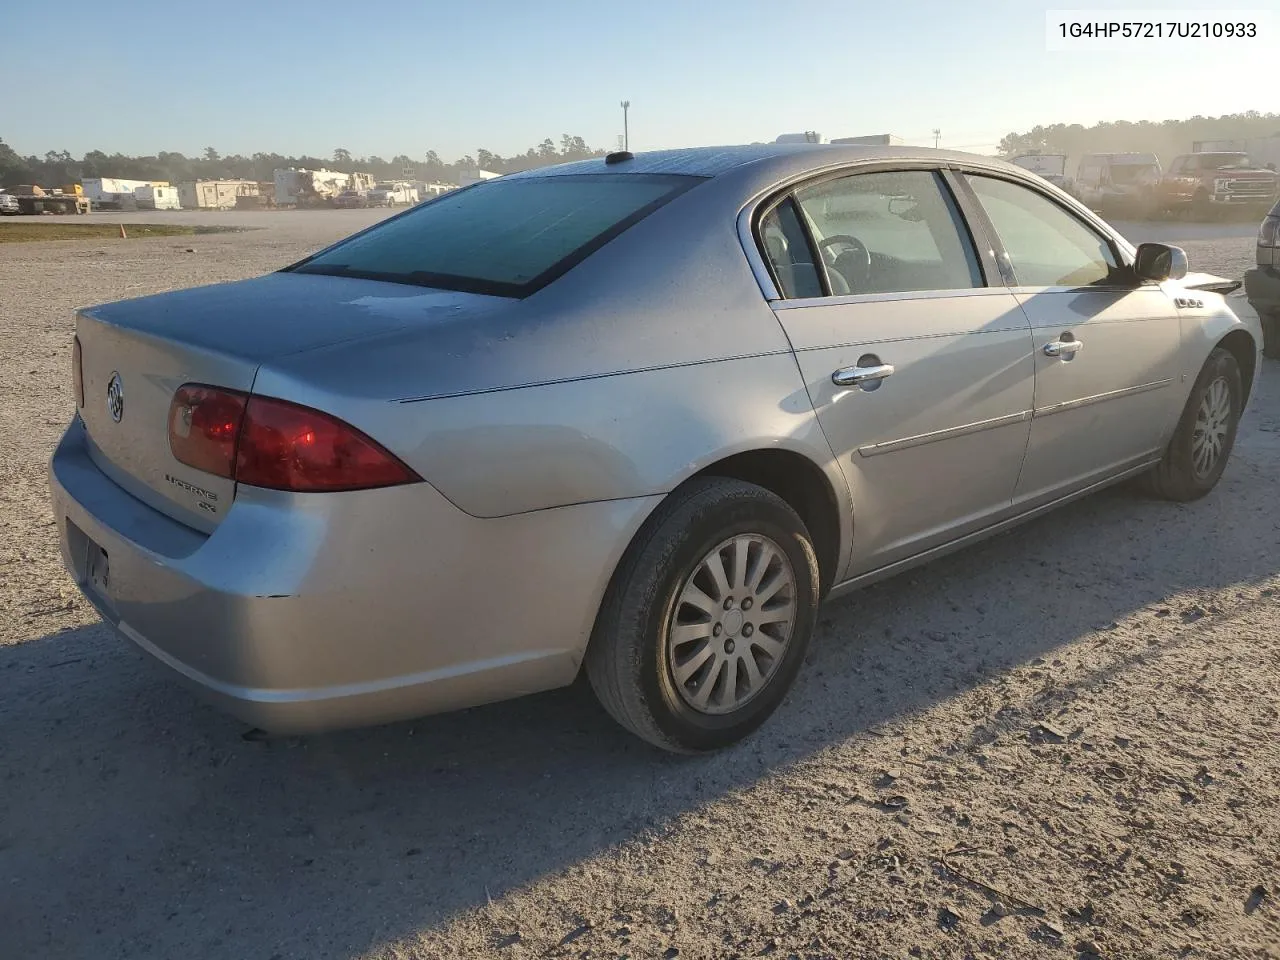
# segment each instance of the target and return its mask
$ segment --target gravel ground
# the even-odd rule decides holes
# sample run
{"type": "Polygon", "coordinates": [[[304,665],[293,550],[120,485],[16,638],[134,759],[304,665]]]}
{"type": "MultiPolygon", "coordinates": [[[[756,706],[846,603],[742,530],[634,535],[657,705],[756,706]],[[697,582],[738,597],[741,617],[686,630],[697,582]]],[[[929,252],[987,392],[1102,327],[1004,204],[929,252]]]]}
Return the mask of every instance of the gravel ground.
{"type": "MultiPolygon", "coordinates": [[[[69,415],[70,312],[78,305],[254,274],[287,262],[379,216],[355,212],[243,215],[262,231],[196,238],[8,245],[0,251],[0,906],[0,957],[29,958],[620,958],[1280,957],[1280,513],[1272,498],[1280,454],[1277,365],[1267,363],[1225,479],[1211,497],[1188,507],[1147,501],[1124,489],[1104,493],[998,539],[828,606],[796,690],[768,726],[748,742],[710,759],[661,756],[617,730],[581,687],[409,724],[297,741],[244,742],[239,725],[202,705],[104,628],[61,570],[47,501],[44,464],[69,415]]],[[[1196,268],[1238,277],[1252,257],[1252,227],[1201,229],[1126,224],[1130,237],[1183,239],[1196,268]]]]}

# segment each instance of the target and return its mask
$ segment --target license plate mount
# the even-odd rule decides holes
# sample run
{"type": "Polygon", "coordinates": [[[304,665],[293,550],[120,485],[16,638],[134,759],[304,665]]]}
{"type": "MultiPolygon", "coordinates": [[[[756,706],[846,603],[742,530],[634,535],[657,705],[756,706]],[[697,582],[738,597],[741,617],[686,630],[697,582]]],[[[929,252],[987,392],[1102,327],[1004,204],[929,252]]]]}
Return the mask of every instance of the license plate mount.
{"type": "Polygon", "coordinates": [[[86,537],[85,552],[85,582],[87,589],[106,601],[109,597],[110,578],[109,569],[109,558],[107,552],[91,540],[86,537]]]}

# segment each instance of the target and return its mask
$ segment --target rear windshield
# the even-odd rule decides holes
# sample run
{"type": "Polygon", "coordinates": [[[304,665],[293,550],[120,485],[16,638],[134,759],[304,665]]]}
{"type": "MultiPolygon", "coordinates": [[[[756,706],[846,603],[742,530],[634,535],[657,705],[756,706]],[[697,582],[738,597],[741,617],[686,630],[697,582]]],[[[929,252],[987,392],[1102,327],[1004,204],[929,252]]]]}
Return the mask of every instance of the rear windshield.
{"type": "Polygon", "coordinates": [[[297,272],[358,277],[504,296],[523,297],[548,284],[602,245],[702,179],[688,176],[624,174],[596,174],[489,180],[464,190],[452,191],[355,236],[288,269],[297,272]]]}

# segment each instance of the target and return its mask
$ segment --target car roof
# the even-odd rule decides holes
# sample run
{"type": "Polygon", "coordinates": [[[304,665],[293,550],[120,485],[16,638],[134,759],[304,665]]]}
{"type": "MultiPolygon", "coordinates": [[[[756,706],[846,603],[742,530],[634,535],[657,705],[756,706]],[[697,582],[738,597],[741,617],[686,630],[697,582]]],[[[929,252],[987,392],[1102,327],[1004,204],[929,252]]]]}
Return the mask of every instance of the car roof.
{"type": "Polygon", "coordinates": [[[777,172],[790,175],[809,167],[816,171],[835,164],[863,160],[925,160],[963,162],[1001,163],[993,158],[951,151],[903,145],[877,146],[795,143],[698,147],[635,153],[631,158],[609,163],[602,157],[528,170],[506,175],[503,179],[529,179],[568,175],[612,173],[627,174],[671,174],[706,177],[715,177],[749,165],[765,173],[764,168],[776,168],[777,172]]]}

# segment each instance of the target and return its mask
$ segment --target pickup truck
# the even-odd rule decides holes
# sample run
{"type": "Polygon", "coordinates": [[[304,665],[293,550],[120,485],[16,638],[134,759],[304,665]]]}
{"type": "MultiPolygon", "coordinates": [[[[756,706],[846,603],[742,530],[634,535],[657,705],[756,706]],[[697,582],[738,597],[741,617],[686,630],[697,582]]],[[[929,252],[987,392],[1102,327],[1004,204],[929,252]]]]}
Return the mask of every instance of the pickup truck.
{"type": "Polygon", "coordinates": [[[368,205],[372,207],[383,206],[389,207],[414,205],[419,199],[416,187],[399,183],[378,183],[368,194],[368,205]]]}
{"type": "Polygon", "coordinates": [[[1275,171],[1252,163],[1247,153],[1239,152],[1202,152],[1177,156],[1155,187],[1155,201],[1157,208],[1164,212],[1188,212],[1203,217],[1227,208],[1244,208],[1262,212],[1274,202],[1280,189],[1280,180],[1275,171]]]}

